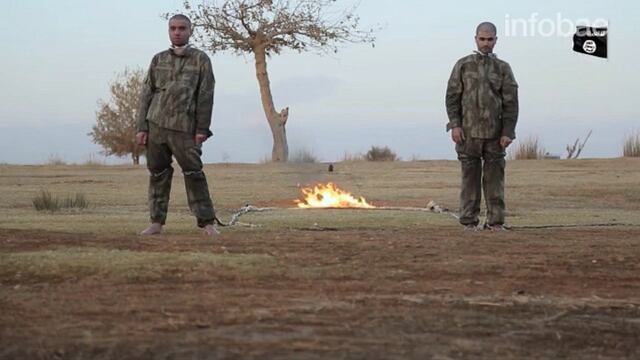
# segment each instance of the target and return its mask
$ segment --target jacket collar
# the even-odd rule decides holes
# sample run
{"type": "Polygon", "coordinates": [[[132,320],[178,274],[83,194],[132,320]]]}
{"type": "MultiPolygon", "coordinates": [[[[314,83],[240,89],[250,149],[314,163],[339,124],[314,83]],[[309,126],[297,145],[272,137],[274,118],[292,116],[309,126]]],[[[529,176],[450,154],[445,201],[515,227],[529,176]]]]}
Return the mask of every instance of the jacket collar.
{"type": "Polygon", "coordinates": [[[169,49],[170,53],[176,56],[181,56],[188,57],[191,55],[193,46],[194,45],[188,44],[179,47],[174,45],[171,45],[169,49]],[[179,55],[175,53],[174,49],[184,49],[184,51],[182,55],[179,55]]]}
{"type": "Polygon", "coordinates": [[[474,50],[474,52],[475,54],[483,57],[487,57],[492,59],[496,59],[498,58],[497,54],[493,53],[485,54],[477,50],[474,50]]]}

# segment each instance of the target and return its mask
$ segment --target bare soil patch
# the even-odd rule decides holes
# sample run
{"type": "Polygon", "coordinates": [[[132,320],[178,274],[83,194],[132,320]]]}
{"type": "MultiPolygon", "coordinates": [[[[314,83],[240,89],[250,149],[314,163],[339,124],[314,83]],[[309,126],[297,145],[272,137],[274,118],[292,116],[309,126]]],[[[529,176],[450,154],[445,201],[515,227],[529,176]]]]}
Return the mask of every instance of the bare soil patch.
{"type": "Polygon", "coordinates": [[[437,358],[500,359],[529,358],[632,359],[640,356],[640,258],[637,248],[640,229],[609,229],[525,230],[506,233],[463,233],[456,227],[416,231],[343,229],[332,231],[253,231],[224,234],[217,243],[195,236],[178,236],[101,238],[96,235],[1,229],[0,301],[3,310],[0,319],[0,357],[61,358],[288,358],[305,359],[328,358],[437,358]],[[106,265],[98,259],[113,251],[139,257],[141,266],[128,269],[134,274],[122,273],[122,264],[106,265]],[[181,254],[200,254],[204,257],[164,263],[143,263],[163,259],[161,253],[177,257],[181,254]],[[70,254],[84,254],[85,267],[68,266],[79,261],[75,256],[58,256],[57,263],[45,254],[70,254]],[[31,254],[21,268],[14,265],[16,254],[31,254]],[[255,259],[251,266],[233,264],[243,258],[255,259]],[[207,262],[208,257],[227,259],[227,263],[207,262]],[[52,263],[38,267],[45,260],[52,263]]]}

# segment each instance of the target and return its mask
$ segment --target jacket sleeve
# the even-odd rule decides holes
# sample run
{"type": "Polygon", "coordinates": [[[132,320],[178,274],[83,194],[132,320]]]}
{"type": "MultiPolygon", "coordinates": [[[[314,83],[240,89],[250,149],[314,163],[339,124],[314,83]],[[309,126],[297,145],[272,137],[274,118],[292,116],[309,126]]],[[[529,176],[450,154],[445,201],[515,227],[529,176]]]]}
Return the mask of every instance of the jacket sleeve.
{"type": "Polygon", "coordinates": [[[463,84],[461,76],[461,61],[455,64],[449,79],[446,92],[445,105],[446,103],[446,109],[449,121],[446,128],[448,131],[456,127],[462,127],[462,104],[463,84]]]}
{"type": "Polygon", "coordinates": [[[147,116],[148,111],[155,92],[154,83],[155,85],[154,76],[154,69],[156,61],[156,57],[154,57],[150,65],[146,76],[143,83],[140,97],[139,106],[137,114],[136,127],[137,132],[149,130],[147,116]]]}
{"type": "Polygon", "coordinates": [[[503,74],[502,101],[502,121],[503,125],[502,136],[506,136],[512,139],[516,139],[515,130],[519,112],[518,91],[518,86],[513,73],[509,65],[506,65],[506,69],[503,74]]]}
{"type": "Polygon", "coordinates": [[[196,133],[211,136],[212,134],[210,130],[211,121],[213,106],[214,96],[215,80],[210,59],[206,54],[200,68],[200,80],[197,91],[196,108],[195,116],[196,120],[196,133]]]}

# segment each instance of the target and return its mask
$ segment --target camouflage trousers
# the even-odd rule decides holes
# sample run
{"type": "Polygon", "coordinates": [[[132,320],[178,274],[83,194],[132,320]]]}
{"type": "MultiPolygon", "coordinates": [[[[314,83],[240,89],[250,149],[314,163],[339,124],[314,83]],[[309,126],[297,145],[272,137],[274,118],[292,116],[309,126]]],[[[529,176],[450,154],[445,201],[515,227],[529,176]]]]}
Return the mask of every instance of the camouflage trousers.
{"type": "Polygon", "coordinates": [[[151,222],[157,222],[164,225],[166,221],[173,174],[172,157],[175,157],[183,172],[189,207],[197,219],[197,225],[201,227],[214,223],[215,214],[201,160],[201,146],[195,144],[194,135],[187,133],[161,128],[150,124],[147,145],[147,166],[150,173],[148,196],[151,222]]]}
{"type": "Polygon", "coordinates": [[[464,225],[478,225],[482,193],[484,193],[486,208],[486,223],[489,225],[504,224],[505,218],[504,184],[505,174],[505,150],[500,146],[499,139],[487,139],[467,138],[463,144],[456,144],[456,151],[461,164],[462,176],[460,198],[460,223],[464,225]]]}

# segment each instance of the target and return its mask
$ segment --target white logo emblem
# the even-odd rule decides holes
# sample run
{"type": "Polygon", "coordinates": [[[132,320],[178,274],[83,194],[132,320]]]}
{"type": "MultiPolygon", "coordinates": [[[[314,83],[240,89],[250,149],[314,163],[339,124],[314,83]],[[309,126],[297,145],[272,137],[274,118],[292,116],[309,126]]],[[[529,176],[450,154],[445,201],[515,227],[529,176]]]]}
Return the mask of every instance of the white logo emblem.
{"type": "Polygon", "coordinates": [[[595,53],[597,49],[597,45],[596,45],[595,41],[591,40],[586,40],[583,45],[583,49],[586,53],[591,54],[595,53]]]}

